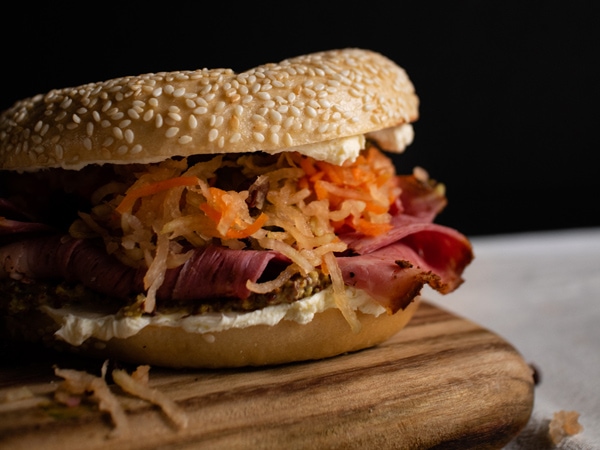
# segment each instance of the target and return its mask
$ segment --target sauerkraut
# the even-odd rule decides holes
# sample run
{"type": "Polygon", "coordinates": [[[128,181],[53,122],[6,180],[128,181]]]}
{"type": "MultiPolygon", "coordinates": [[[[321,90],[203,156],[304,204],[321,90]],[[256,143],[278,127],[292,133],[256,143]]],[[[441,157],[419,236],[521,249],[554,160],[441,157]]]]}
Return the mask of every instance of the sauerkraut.
{"type": "Polygon", "coordinates": [[[384,233],[390,228],[390,207],[398,198],[400,190],[395,181],[395,169],[390,159],[373,146],[369,146],[352,162],[339,166],[292,152],[270,155],[258,153],[168,159],[162,163],[118,169],[129,174],[132,182],[117,178],[97,189],[92,196],[92,210],[88,213],[80,213],[80,218],[71,228],[71,233],[77,237],[93,235],[103,237],[107,251],[129,266],[146,268],[144,311],[150,313],[156,309],[156,294],[168,269],[183,264],[189,256],[191,249],[215,243],[230,248],[275,250],[289,259],[291,264],[274,279],[255,283],[248,281],[247,286],[251,292],[263,293],[275,290],[296,274],[306,275],[317,269],[330,276],[338,306],[352,327],[359,326],[355,315],[345,298],[343,281],[334,256],[346,250],[346,245],[337,234],[352,230],[369,236],[384,233]]]}

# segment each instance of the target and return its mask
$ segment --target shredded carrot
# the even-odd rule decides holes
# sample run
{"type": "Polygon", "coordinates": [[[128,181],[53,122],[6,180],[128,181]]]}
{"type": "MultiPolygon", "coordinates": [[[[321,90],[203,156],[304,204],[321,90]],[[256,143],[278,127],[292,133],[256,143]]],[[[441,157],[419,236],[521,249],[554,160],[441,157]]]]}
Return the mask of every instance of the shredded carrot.
{"type": "Polygon", "coordinates": [[[208,217],[216,223],[220,222],[222,215],[222,211],[226,208],[226,204],[223,200],[223,195],[227,193],[219,188],[211,187],[209,189],[210,196],[207,200],[207,203],[200,204],[199,206],[202,211],[205,212],[208,217]]]}
{"type": "Polygon", "coordinates": [[[306,174],[306,175],[310,176],[314,175],[317,171],[315,167],[314,166],[314,159],[302,158],[300,161],[300,166],[306,174]]]}
{"type": "Polygon", "coordinates": [[[365,211],[370,212],[376,214],[381,214],[385,213],[389,210],[389,206],[375,203],[373,202],[366,202],[366,204],[365,211]]]}
{"type": "Polygon", "coordinates": [[[198,185],[200,181],[197,177],[187,176],[182,176],[180,177],[157,181],[128,191],[120,204],[116,207],[116,211],[122,214],[132,209],[136,201],[140,198],[156,194],[163,191],[176,187],[185,186],[193,186],[198,185]]]}
{"type": "Polygon", "coordinates": [[[215,187],[209,187],[210,196],[205,203],[199,204],[199,208],[218,226],[225,215],[233,214],[236,218],[222,235],[226,239],[242,239],[250,236],[258,231],[267,222],[268,217],[265,213],[261,213],[252,223],[248,224],[247,218],[241,217],[246,212],[245,216],[249,217],[248,210],[230,211],[237,206],[230,202],[225,201],[225,196],[229,194],[225,191],[215,187]],[[240,229],[232,227],[234,224],[239,225],[247,225],[240,229]]]}
{"type": "Polygon", "coordinates": [[[260,230],[267,221],[268,217],[265,213],[261,213],[259,216],[252,224],[241,230],[234,229],[232,228],[226,233],[225,238],[240,239],[250,236],[260,230]]]}
{"type": "Polygon", "coordinates": [[[211,206],[207,203],[204,203],[199,205],[199,207],[213,222],[217,223],[220,221],[222,214],[216,209],[211,206]]]}
{"type": "Polygon", "coordinates": [[[325,188],[323,183],[318,180],[314,183],[313,188],[315,192],[316,196],[318,200],[328,199],[329,197],[329,193],[327,189],[325,188]]]}
{"type": "Polygon", "coordinates": [[[360,211],[354,210],[348,212],[349,216],[345,220],[331,219],[331,224],[337,232],[342,228],[348,227],[369,235],[375,235],[383,233],[389,230],[390,226],[371,219],[371,215],[380,215],[388,212],[391,204],[395,201],[399,193],[397,185],[391,182],[395,174],[394,168],[390,160],[375,148],[371,147],[357,157],[354,163],[340,166],[321,161],[315,161],[309,158],[303,158],[298,161],[298,165],[303,169],[306,174],[299,183],[302,187],[310,189],[317,200],[324,200],[328,202],[330,211],[348,210],[343,205],[346,200],[359,200],[366,205],[360,211]]]}
{"type": "Polygon", "coordinates": [[[357,224],[353,227],[358,231],[366,235],[374,236],[382,234],[390,230],[392,226],[390,223],[375,223],[368,221],[364,219],[359,219],[357,224]]]}

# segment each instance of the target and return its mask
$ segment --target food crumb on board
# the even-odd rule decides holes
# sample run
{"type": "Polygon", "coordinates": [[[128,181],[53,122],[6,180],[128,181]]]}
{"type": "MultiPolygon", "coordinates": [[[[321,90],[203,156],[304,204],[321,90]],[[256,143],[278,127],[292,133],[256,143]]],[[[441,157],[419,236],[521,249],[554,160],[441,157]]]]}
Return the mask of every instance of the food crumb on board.
{"type": "MultiPolygon", "coordinates": [[[[106,381],[107,369],[107,361],[102,368],[102,375],[98,377],[81,370],[61,369],[55,366],[55,374],[64,379],[59,385],[55,393],[55,400],[67,406],[77,406],[84,396],[91,399],[97,403],[100,410],[108,413],[111,417],[114,427],[111,433],[111,437],[128,435],[130,431],[127,415],[118,398],[112,391],[106,381]]],[[[148,386],[150,365],[138,366],[132,374],[120,369],[114,369],[111,374],[113,380],[124,392],[152,403],[160,407],[163,412],[179,430],[188,426],[188,418],[185,412],[171,399],[157,389],[148,386]]]]}
{"type": "Polygon", "coordinates": [[[554,413],[553,417],[549,424],[549,436],[554,445],[558,445],[565,437],[574,435],[581,432],[583,430],[583,426],[578,421],[580,414],[576,411],[569,411],[561,410],[554,413]]]}

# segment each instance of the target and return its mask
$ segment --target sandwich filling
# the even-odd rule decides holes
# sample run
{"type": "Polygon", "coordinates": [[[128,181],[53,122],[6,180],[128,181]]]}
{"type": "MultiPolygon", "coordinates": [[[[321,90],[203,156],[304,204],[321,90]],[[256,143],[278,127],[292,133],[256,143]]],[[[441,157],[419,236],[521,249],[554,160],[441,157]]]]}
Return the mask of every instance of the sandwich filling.
{"type": "Polygon", "coordinates": [[[178,319],[204,314],[248,313],[308,299],[331,299],[355,331],[359,326],[354,310],[366,302],[349,298],[358,290],[377,302],[377,313],[386,311],[391,314],[406,307],[426,283],[445,294],[462,284],[461,273],[473,257],[468,239],[455,230],[432,223],[446,203],[444,187],[430,179],[422,169],[408,175],[397,175],[392,161],[382,153],[374,141],[367,140],[361,153],[340,165],[315,159],[298,152],[205,155],[174,158],[153,164],[87,166],[78,171],[56,169],[22,174],[7,172],[0,183],[0,279],[5,296],[0,308],[12,315],[34,308],[57,312],[66,306],[92,306],[114,318],[131,318],[138,325],[174,314],[178,319]]]}

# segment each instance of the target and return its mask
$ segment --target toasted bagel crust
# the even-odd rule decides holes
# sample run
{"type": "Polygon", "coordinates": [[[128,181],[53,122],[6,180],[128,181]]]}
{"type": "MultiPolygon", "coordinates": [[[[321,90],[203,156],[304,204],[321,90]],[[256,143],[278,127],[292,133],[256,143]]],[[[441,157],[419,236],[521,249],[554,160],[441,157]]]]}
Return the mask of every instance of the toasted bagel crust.
{"type": "Polygon", "coordinates": [[[18,320],[14,317],[6,318],[3,327],[14,340],[41,341],[50,347],[100,358],[111,358],[124,362],[179,368],[228,368],[248,366],[260,366],[321,359],[372,347],[385,341],[406,326],[419,306],[420,298],[416,297],[406,308],[395,313],[376,316],[356,311],[361,325],[361,331],[354,333],[338,308],[331,308],[316,314],[311,322],[305,324],[284,320],[273,326],[257,325],[244,328],[231,328],[220,332],[200,333],[186,332],[182,327],[149,325],[130,338],[113,338],[105,342],[90,338],[80,346],[73,346],[56,338],[54,334],[59,326],[48,316],[40,312],[28,315],[18,320]]]}
{"type": "MultiPolygon", "coordinates": [[[[70,88],[58,89],[17,102],[0,116],[0,169],[32,171],[53,167],[76,169],[95,163],[153,163],[175,156],[261,151],[276,153],[291,148],[363,134],[412,122],[418,118],[418,100],[411,82],[403,69],[379,53],[360,49],[342,49],[300,56],[275,63],[265,64],[238,74],[229,69],[207,69],[129,76],[70,88]]],[[[312,157],[310,147],[304,151],[312,157]]]]}

